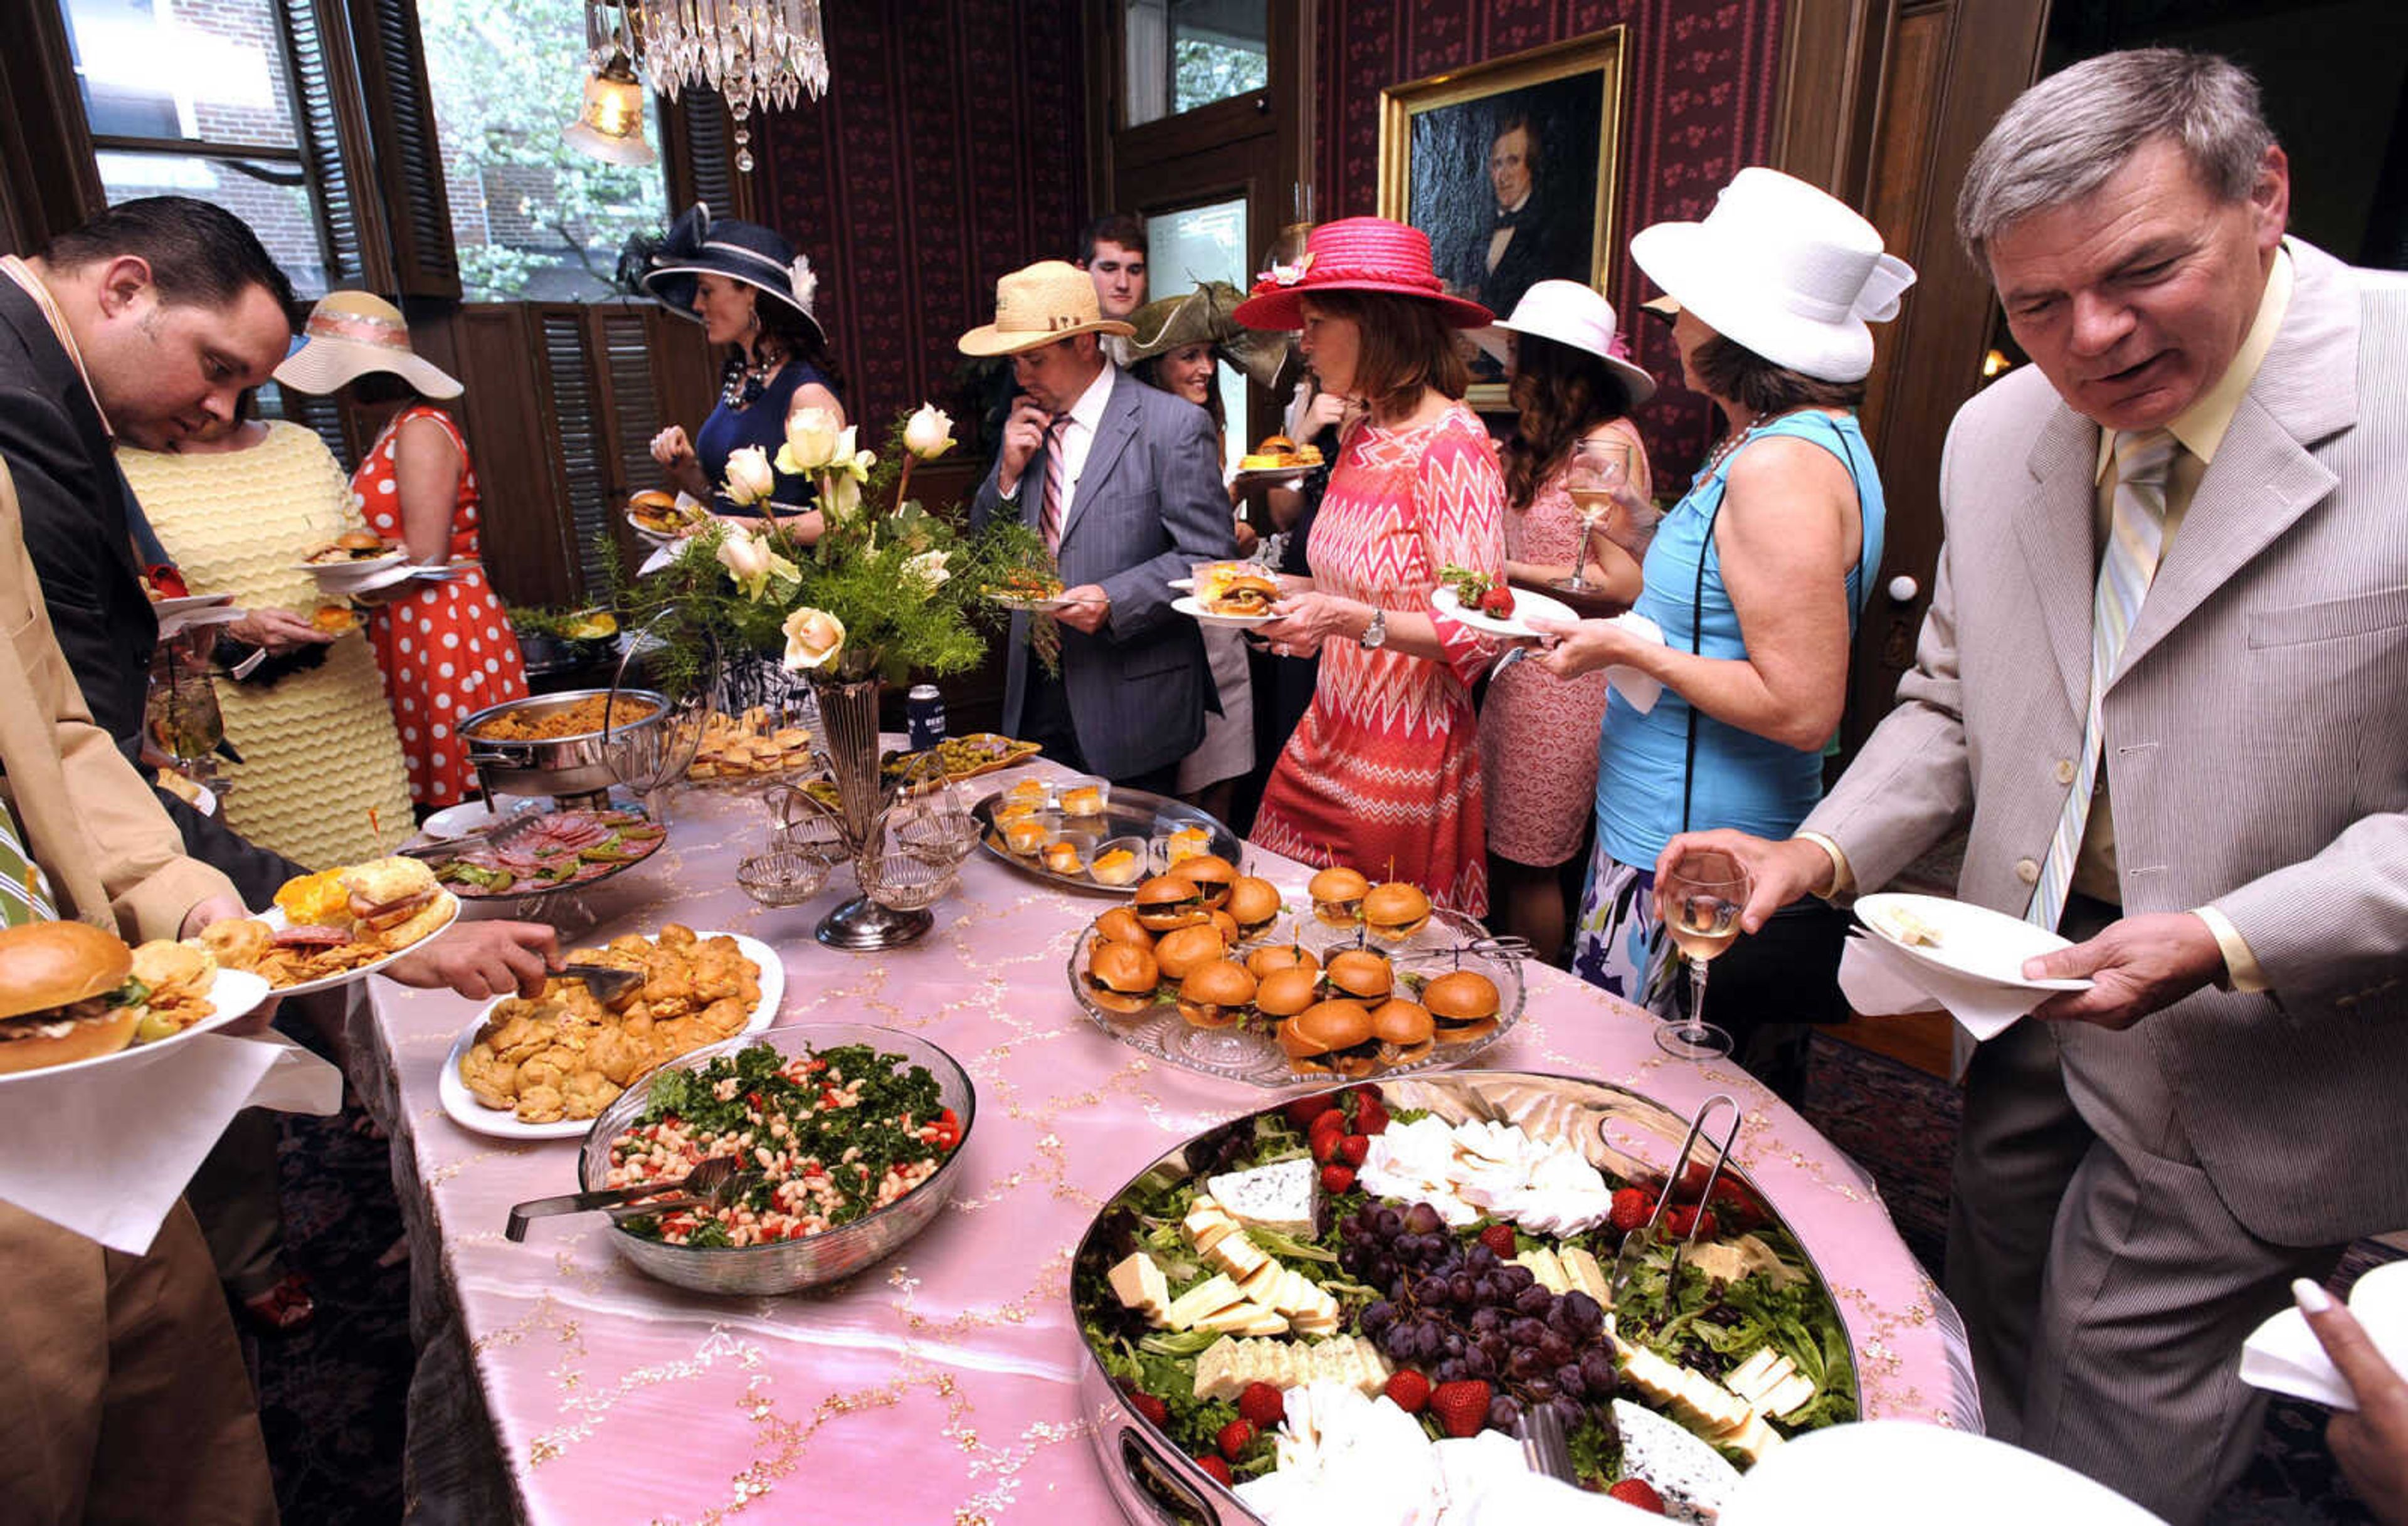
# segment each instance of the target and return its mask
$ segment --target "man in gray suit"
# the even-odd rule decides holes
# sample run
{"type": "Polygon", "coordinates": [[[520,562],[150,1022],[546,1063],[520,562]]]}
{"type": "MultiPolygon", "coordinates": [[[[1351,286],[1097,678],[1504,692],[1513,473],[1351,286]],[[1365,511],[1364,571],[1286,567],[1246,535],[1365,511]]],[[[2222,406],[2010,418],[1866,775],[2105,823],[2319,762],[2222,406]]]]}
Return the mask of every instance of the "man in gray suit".
{"type": "Polygon", "coordinates": [[[1011,356],[1019,388],[996,464],[972,503],[973,527],[1010,513],[1045,536],[1065,584],[1059,674],[1031,669],[1026,614],[1014,614],[1003,720],[1007,733],[1043,744],[1049,757],[1134,788],[1170,793],[1179,761],[1197,745],[1213,692],[1197,625],[1171,608],[1170,578],[1186,575],[1193,563],[1236,555],[1217,439],[1204,409],[1128,378],[1101,354],[1098,335],[1131,335],[1126,322],[1103,319],[1089,276],[1065,262],[1039,262],[998,281],[996,321],[962,335],[965,354],[1011,356]]]}
{"type": "Polygon", "coordinates": [[[2009,108],[1975,156],[1956,209],[1960,236],[1995,280],[2014,335],[2034,361],[1969,402],[1952,425],[1940,484],[1947,534],[1920,651],[1895,709],[1796,838],[1779,845],[1716,833],[1674,839],[1658,872],[1701,845],[1741,850],[1756,877],[1743,928],[1796,897],[1879,887],[1953,829],[1968,830],[1960,896],[2060,930],[2076,943],[2026,972],[2092,978],[1981,1047],[1970,1062],[1946,1262],[1948,1291],[1968,1318],[1991,1432],[2086,1471],[2175,1522],[2196,1521],[2245,1466],[2263,1407],[2236,1376],[2239,1345],[2298,1276],[2324,1276],[2350,1239],[2408,1223],[2408,282],[2349,267],[2285,234],[2288,177],[2246,74],[2220,59],[2153,49],[2094,58],[2036,85],[2009,108]]]}

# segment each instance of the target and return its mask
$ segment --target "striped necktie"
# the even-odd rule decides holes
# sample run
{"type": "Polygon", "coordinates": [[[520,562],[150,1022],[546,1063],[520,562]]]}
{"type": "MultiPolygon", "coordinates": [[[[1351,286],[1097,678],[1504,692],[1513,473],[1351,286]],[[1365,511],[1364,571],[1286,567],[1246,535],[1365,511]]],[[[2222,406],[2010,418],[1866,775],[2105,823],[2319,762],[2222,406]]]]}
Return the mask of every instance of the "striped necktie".
{"type": "Polygon", "coordinates": [[[56,920],[57,914],[46,879],[24,848],[22,835],[7,798],[0,795],[0,925],[12,926],[56,920]]]}
{"type": "Polygon", "coordinates": [[[2054,930],[2062,915],[2075,860],[2086,832],[2103,748],[2102,694],[2114,678],[2123,645],[2139,614],[2159,560],[2166,515],[2166,485],[2179,446],[2170,432],[2163,428],[2118,434],[2114,447],[2117,473],[2107,543],[2095,592],[2089,693],[2076,773],[2025,920],[2054,930]]]}
{"type": "Polygon", "coordinates": [[[1070,421],[1070,414],[1065,413],[1054,417],[1048,426],[1045,443],[1046,464],[1041,509],[1041,528],[1048,552],[1058,555],[1063,524],[1066,475],[1064,435],[1070,421]]]}

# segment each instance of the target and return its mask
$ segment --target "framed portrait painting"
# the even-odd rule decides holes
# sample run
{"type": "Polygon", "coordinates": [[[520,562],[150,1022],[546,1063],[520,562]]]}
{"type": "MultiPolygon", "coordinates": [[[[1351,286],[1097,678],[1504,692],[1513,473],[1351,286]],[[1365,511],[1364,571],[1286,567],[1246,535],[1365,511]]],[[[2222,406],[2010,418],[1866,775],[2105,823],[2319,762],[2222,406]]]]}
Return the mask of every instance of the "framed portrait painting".
{"type": "MultiPolygon", "coordinates": [[[[1601,287],[1613,245],[1626,31],[1619,25],[1578,39],[1392,87],[1383,93],[1377,196],[1379,215],[1410,223],[1430,235],[1439,274],[1450,289],[1506,316],[1531,284],[1546,278],[1569,278],[1601,287]]],[[[1474,331],[1472,406],[1484,412],[1505,409],[1503,330],[1474,331]]]]}

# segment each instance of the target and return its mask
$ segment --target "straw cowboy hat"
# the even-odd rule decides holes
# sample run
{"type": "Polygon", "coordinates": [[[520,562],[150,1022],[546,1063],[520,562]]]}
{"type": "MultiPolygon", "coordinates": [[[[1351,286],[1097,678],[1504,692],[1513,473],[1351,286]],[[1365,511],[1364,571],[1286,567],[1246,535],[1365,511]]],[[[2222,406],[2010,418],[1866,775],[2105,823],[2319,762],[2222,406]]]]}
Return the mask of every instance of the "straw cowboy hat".
{"type": "Polygon", "coordinates": [[[706,204],[697,203],[680,218],[652,253],[640,279],[643,287],[671,310],[694,319],[693,305],[699,277],[706,273],[744,283],[798,313],[824,345],[826,335],[814,312],[817,279],[807,257],[798,255],[784,237],[766,226],[736,220],[713,221],[706,204]]]}
{"type": "Polygon", "coordinates": [[[1425,299],[1437,305],[1450,325],[1460,328],[1488,327],[1496,321],[1492,311],[1480,304],[1446,293],[1435,269],[1428,236],[1421,230],[1383,218],[1358,217],[1325,222],[1311,230],[1304,257],[1295,265],[1277,265],[1257,278],[1252,295],[1233,316],[1246,327],[1278,330],[1302,327],[1301,300],[1319,292],[1348,292],[1390,294],[1425,299]]]}
{"type": "Polygon", "coordinates": [[[1130,336],[1136,332],[1129,322],[1103,319],[1091,276],[1064,261],[1041,261],[1002,277],[996,283],[996,321],[965,333],[957,342],[961,352],[973,356],[1015,355],[1081,333],[1130,336]]]}
{"type": "Polygon", "coordinates": [[[317,302],[304,326],[303,342],[272,373],[279,383],[307,394],[331,394],[363,375],[380,372],[397,375],[428,399],[456,398],[464,389],[459,381],[413,351],[405,317],[396,307],[369,292],[348,291],[330,293],[317,302]]]}
{"type": "Polygon", "coordinates": [[[1289,355],[1291,346],[1285,338],[1239,325],[1232,315],[1245,298],[1235,286],[1218,281],[1202,283],[1184,295],[1164,298],[1145,305],[1130,316],[1135,336],[1114,347],[1123,352],[1116,358],[1125,365],[1132,365],[1193,345],[1205,344],[1257,385],[1271,387],[1289,355]]]}
{"type": "Polygon", "coordinates": [[[1602,295],[1582,283],[1565,279],[1544,279],[1529,286],[1509,317],[1498,321],[1498,327],[1547,339],[1597,355],[1624,381],[1633,407],[1650,398],[1657,387],[1653,376],[1627,359],[1627,347],[1618,330],[1615,309],[1602,295]]]}
{"type": "Polygon", "coordinates": [[[1862,380],[1874,357],[1870,323],[1892,320],[1916,274],[1906,263],[1884,251],[1880,234],[1869,221],[1826,193],[1775,170],[1752,166],[1742,170],[1723,191],[1704,221],[1656,223],[1634,235],[1630,256],[1670,296],[1645,305],[1653,311],[1689,310],[1716,332],[1768,361],[1813,378],[1841,383],[1862,380]]]}

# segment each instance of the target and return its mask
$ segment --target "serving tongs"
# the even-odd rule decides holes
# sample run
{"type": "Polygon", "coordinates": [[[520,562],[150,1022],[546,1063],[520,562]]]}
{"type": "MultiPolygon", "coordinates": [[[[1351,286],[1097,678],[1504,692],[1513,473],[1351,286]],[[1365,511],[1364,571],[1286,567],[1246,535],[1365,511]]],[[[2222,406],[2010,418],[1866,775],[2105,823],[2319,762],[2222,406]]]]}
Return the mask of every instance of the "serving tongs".
{"type": "Polygon", "coordinates": [[[1513,935],[1491,935],[1455,945],[1402,950],[1389,956],[1393,963],[1412,963],[1448,959],[1457,962],[1468,955],[1518,962],[1532,957],[1532,948],[1527,939],[1513,935]]]}
{"type": "Polygon", "coordinates": [[[511,1242],[523,1242],[531,1219],[591,1211],[608,1211],[615,1221],[627,1217],[672,1212],[685,1209],[721,1207],[759,1180],[759,1173],[741,1171],[737,1157],[716,1156],[699,1162],[684,1178],[537,1199],[516,1205],[510,1209],[505,1235],[511,1242]]]}
{"type": "Polygon", "coordinates": [[[616,999],[633,988],[643,984],[647,977],[643,969],[633,970],[599,964],[571,963],[551,973],[553,979],[580,979],[596,1002],[607,1007],[612,1006],[616,999]]]}
{"type": "Polygon", "coordinates": [[[1727,1109],[1729,1118],[1704,1179],[1695,1197],[1696,1212],[1687,1234],[1671,1246],[1671,1261],[1668,1270],[1668,1286],[1677,1291],[1677,1276],[1682,1257],[1697,1238],[1713,1191],[1727,1164],[1743,1117],[1740,1106],[1729,1094],[1715,1093],[1699,1106],[1646,1223],[1640,1229],[1626,1234],[1615,1256],[1609,1282],[1609,1308],[1619,1308],[1622,1294],[1641,1247],[1656,1243],[1658,1229],[1687,1177],[1691,1161],[1717,1107],[1727,1109]]]}
{"type": "Polygon", "coordinates": [[[449,838],[401,848],[398,853],[430,863],[444,862],[476,849],[503,849],[535,832],[541,819],[549,813],[543,804],[529,804],[491,824],[449,838]]]}
{"type": "Polygon", "coordinates": [[[1532,1471],[1572,1484],[1579,1483],[1560,1418],[1546,1405],[1533,1405],[1524,1408],[1515,1427],[1515,1434],[1522,1444],[1526,1461],[1532,1471]]]}

